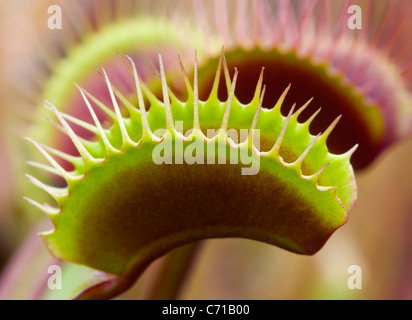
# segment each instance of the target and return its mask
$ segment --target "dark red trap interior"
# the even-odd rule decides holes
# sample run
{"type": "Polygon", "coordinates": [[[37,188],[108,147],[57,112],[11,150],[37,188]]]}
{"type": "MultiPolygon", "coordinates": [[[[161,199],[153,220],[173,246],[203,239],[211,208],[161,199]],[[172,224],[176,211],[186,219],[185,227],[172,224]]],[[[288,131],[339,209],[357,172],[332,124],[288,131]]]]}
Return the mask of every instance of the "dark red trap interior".
{"type": "MultiPolygon", "coordinates": [[[[263,106],[267,108],[272,108],[288,85],[292,84],[282,107],[282,114],[286,115],[295,102],[299,108],[313,96],[314,99],[299,117],[300,123],[306,120],[321,106],[321,111],[310,126],[310,131],[314,135],[325,130],[338,116],[342,114],[342,118],[328,139],[327,144],[329,149],[332,153],[341,154],[352,148],[356,143],[360,146],[353,156],[351,161],[355,169],[362,168],[369,164],[379,151],[379,146],[373,144],[365,122],[358,113],[351,100],[329,82],[326,76],[315,70],[310,70],[300,65],[275,59],[248,59],[236,61],[232,61],[228,58],[228,66],[232,79],[235,66],[239,72],[235,94],[242,103],[248,103],[253,97],[261,68],[265,67],[263,83],[267,86],[263,106]]],[[[212,87],[214,75],[208,78],[200,92],[200,99],[206,99],[212,87]]],[[[219,98],[223,101],[227,99],[227,93],[222,71],[219,92],[219,98]]]]}

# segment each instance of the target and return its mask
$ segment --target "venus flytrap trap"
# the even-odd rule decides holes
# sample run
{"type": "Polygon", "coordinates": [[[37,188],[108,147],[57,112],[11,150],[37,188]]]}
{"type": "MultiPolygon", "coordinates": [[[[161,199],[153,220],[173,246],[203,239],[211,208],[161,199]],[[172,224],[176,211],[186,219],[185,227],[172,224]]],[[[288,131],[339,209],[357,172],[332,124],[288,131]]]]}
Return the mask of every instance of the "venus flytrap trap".
{"type": "MultiPolygon", "coordinates": [[[[183,90],[168,52],[199,50],[199,96],[205,100],[215,80],[214,59],[217,59],[220,46],[224,43],[231,70],[236,66],[242,75],[237,85],[237,99],[244,103],[249,101],[254,89],[250,84],[258,77],[256,70],[265,64],[267,72],[265,83],[272,88],[266,94],[267,107],[272,107],[288,83],[294,84],[286,98],[286,108],[293,103],[302,104],[313,96],[315,100],[299,117],[303,122],[316,112],[320,113],[311,123],[310,131],[313,135],[324,130],[341,113],[343,119],[328,140],[328,148],[334,153],[342,153],[359,142],[360,147],[352,159],[354,169],[367,168],[380,153],[406,135],[411,125],[410,82],[410,48],[402,40],[405,35],[401,28],[395,28],[399,19],[395,13],[407,11],[399,0],[385,13],[379,13],[372,3],[361,6],[364,16],[362,33],[349,29],[347,23],[350,17],[346,2],[332,4],[328,1],[305,1],[298,5],[291,1],[261,1],[252,2],[223,1],[177,1],[172,5],[150,1],[150,6],[134,1],[126,1],[112,5],[105,1],[93,1],[93,10],[87,10],[81,3],[72,2],[62,5],[65,24],[55,49],[48,41],[44,47],[41,66],[44,70],[28,78],[41,78],[46,80],[35,91],[38,96],[29,98],[40,108],[38,114],[28,135],[66,153],[76,152],[65,135],[55,131],[44,118],[40,107],[45,99],[52,101],[63,112],[73,115],[70,119],[78,123],[88,115],[81,96],[72,84],[73,79],[83,88],[84,95],[93,92],[92,100],[100,99],[103,111],[96,110],[96,115],[102,122],[115,120],[114,112],[107,113],[105,105],[111,104],[104,84],[92,70],[94,64],[103,65],[113,79],[128,79],[127,71],[117,65],[114,52],[128,53],[140,66],[139,75],[151,91],[144,94],[161,96],[161,88],[142,62],[150,56],[154,42],[167,48],[164,52],[165,68],[175,93],[179,98],[183,90]],[[377,28],[371,21],[373,15],[378,15],[381,22],[377,28]],[[174,14],[168,15],[161,8],[166,8],[174,14]],[[115,11],[119,19],[112,17],[110,11],[115,11]],[[400,37],[387,37],[392,33],[400,37]],[[322,106],[322,111],[316,110],[317,106],[322,106]]],[[[133,92],[134,84],[115,92],[124,104],[136,103],[133,92]]],[[[261,147],[267,151],[275,141],[269,138],[261,147]]],[[[150,119],[163,109],[151,107],[150,119]]],[[[87,124],[82,123],[88,136],[95,134],[87,124]]],[[[242,128],[249,128],[250,123],[242,123],[242,128]]],[[[217,121],[206,115],[205,121],[217,121]]],[[[22,97],[32,90],[22,90],[22,97]]],[[[104,154],[103,144],[99,144],[100,152],[104,154]]],[[[231,113],[231,120],[239,113],[231,113]]],[[[185,123],[184,133],[190,129],[185,123]]],[[[22,105],[24,101],[18,101],[15,105],[22,105]]],[[[76,165],[84,166],[78,159],[76,165]]],[[[62,165],[66,169],[71,170],[70,166],[62,165]]],[[[152,131],[166,126],[160,125],[152,131]]],[[[140,130],[137,126],[129,130],[140,130]]],[[[214,114],[210,105],[210,115],[214,114]]],[[[89,141],[81,141],[87,146],[89,141]]],[[[174,113],[182,112],[175,108],[174,113]]],[[[37,153],[30,157],[36,159],[37,153]]]]}
{"type": "MultiPolygon", "coordinates": [[[[353,23],[353,15],[348,10],[351,3],[308,0],[298,4],[291,1],[201,1],[177,1],[172,5],[163,3],[127,1],[114,4],[104,1],[92,1],[91,9],[74,2],[62,5],[63,18],[66,24],[57,43],[60,50],[49,49],[44,55],[42,64],[47,66],[45,75],[35,74],[46,78],[36,104],[50,98],[62,111],[82,117],[78,107],[80,99],[70,83],[74,80],[99,97],[104,90],[98,86],[99,80],[88,68],[94,64],[103,65],[115,77],[126,78],[111,55],[116,50],[128,54],[138,61],[146,59],[154,42],[168,48],[165,53],[170,62],[169,49],[189,51],[197,47],[201,55],[199,69],[199,94],[202,98],[209,91],[214,79],[213,59],[217,58],[220,45],[224,43],[231,68],[236,65],[243,76],[238,85],[237,98],[244,103],[254,91],[249,81],[263,63],[268,69],[267,84],[274,88],[267,93],[266,98],[271,108],[287,83],[294,84],[285,102],[302,104],[313,96],[315,100],[301,116],[302,121],[315,112],[314,106],[323,106],[322,111],[312,124],[311,133],[323,131],[340,113],[345,116],[328,142],[329,149],[340,154],[358,142],[361,146],[352,160],[355,169],[364,169],[383,151],[410,132],[411,116],[410,90],[412,81],[410,70],[410,49],[407,33],[401,27],[408,17],[409,7],[398,0],[383,5],[381,13],[378,5],[368,2],[359,5],[362,10],[362,30],[354,30],[347,26],[353,23]]],[[[40,115],[30,136],[49,141],[51,145],[64,149],[65,143],[59,134],[51,137],[52,130],[40,115]]],[[[142,67],[141,77],[156,95],[161,89],[142,67]]],[[[178,84],[172,63],[164,63],[173,85],[178,84]]],[[[181,94],[180,83],[175,89],[177,95],[181,94]]],[[[124,89],[123,94],[129,99],[130,92],[124,89]]]]}
{"type": "MultiPolygon", "coordinates": [[[[268,74],[266,84],[274,87],[267,95],[266,101],[275,101],[285,84],[292,82],[293,86],[286,100],[287,103],[302,103],[313,96],[315,103],[302,115],[301,120],[306,119],[315,111],[314,106],[323,106],[321,113],[312,123],[311,133],[322,131],[340,114],[344,115],[339,127],[329,139],[328,146],[335,153],[343,152],[358,142],[360,146],[351,162],[356,170],[367,168],[385,149],[407,135],[410,130],[412,111],[410,95],[411,82],[410,71],[410,42],[404,28],[410,8],[403,1],[392,1],[382,5],[383,11],[379,13],[379,5],[370,1],[359,5],[364,17],[361,31],[349,27],[355,18],[359,20],[359,10],[354,17],[349,11],[350,3],[342,1],[331,2],[327,0],[294,2],[289,0],[283,1],[262,1],[253,2],[223,1],[218,2],[198,1],[194,6],[197,10],[196,21],[203,39],[212,39],[224,44],[230,68],[236,66],[243,75],[238,84],[238,99],[243,102],[248,100],[251,95],[250,79],[254,79],[256,68],[265,65],[268,74]],[[214,14],[218,18],[215,24],[206,24],[214,14]]],[[[213,72],[209,62],[199,68],[200,81],[205,86],[199,91],[208,90],[213,80],[213,72]]],[[[210,60],[215,58],[218,48],[212,46],[203,49],[210,60]]]]}
{"type": "Polygon", "coordinates": [[[52,165],[33,164],[65,179],[67,186],[62,188],[49,187],[30,175],[30,181],[50,194],[57,203],[56,207],[26,199],[50,216],[55,228],[42,234],[51,253],[57,258],[103,271],[114,276],[79,293],[78,298],[111,298],[129,288],[152,261],[174,248],[202,239],[232,237],[240,237],[261,241],[301,254],[313,254],[319,250],[335,230],[344,224],[356,200],[356,185],[350,159],[357,146],[340,155],[330,153],[326,145],[327,138],[339,120],[334,121],[326,131],[316,136],[310,135],[309,128],[317,113],[301,124],[297,119],[311,101],[296,110],[294,105],[285,118],[280,110],[290,86],[286,88],[273,109],[262,108],[264,92],[272,89],[263,87],[263,69],[260,75],[253,99],[247,104],[240,103],[236,97],[237,70],[231,80],[222,52],[211,93],[205,101],[199,100],[198,91],[197,58],[195,59],[193,88],[182,66],[188,98],[181,102],[168,87],[160,50],[159,61],[163,100],[159,100],[140,79],[133,60],[127,56],[136,87],[137,107],[112,85],[106,72],[101,71],[113,104],[109,107],[103,104],[90,93],[79,87],[84,102],[94,121],[92,125],[61,112],[50,102],[45,103],[59,121],[56,127],[69,136],[79,153],[77,158],[28,138],[52,165]],[[79,125],[95,134],[95,141],[82,139],[71,129],[70,122],[79,125]],[[223,64],[229,99],[223,102],[218,99],[218,89],[223,64]],[[91,101],[113,121],[111,128],[104,128],[96,115],[91,101]],[[54,157],[71,162],[75,170],[67,172],[54,157]],[[146,112],[145,98],[151,105],[146,112]],[[247,159],[252,167],[244,168],[247,159]],[[259,162],[259,171],[252,166],[259,162]],[[121,114],[127,109],[128,117],[121,114]]]}

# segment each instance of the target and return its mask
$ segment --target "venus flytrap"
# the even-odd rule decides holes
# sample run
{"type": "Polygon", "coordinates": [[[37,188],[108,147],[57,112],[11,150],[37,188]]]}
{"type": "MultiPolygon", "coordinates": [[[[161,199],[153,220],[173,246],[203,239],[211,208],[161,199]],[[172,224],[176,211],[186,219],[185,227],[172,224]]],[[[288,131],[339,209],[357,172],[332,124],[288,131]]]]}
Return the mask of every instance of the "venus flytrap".
{"type": "MultiPolygon", "coordinates": [[[[243,141],[242,130],[251,132],[251,115],[237,107],[238,101],[247,103],[255,90],[254,84],[261,66],[266,66],[265,82],[268,88],[264,105],[271,108],[289,82],[293,84],[285,99],[282,109],[284,117],[293,102],[309,105],[293,114],[285,131],[279,152],[284,164],[294,163],[300,157],[302,175],[309,176],[322,165],[313,154],[323,144],[342,114],[342,120],[326,143],[331,153],[342,153],[356,143],[361,144],[351,161],[355,169],[367,168],[377,155],[410,132],[411,49],[407,27],[410,7],[405,1],[362,2],[362,32],[348,28],[348,3],[325,0],[286,1],[175,1],[171,4],[141,1],[73,1],[61,3],[64,25],[62,32],[50,32],[57,39],[46,39],[32,64],[22,64],[20,59],[10,59],[7,63],[21,65],[23,69],[8,74],[8,80],[17,79],[20,94],[13,96],[13,110],[27,104],[22,113],[27,120],[24,127],[14,129],[20,133],[30,123],[28,136],[47,145],[36,143],[62,168],[42,163],[42,154],[34,151],[28,163],[36,168],[29,172],[29,181],[37,187],[21,192],[41,203],[45,202],[43,188],[56,198],[67,196],[69,190],[62,181],[81,180],[86,170],[93,170],[94,164],[87,165],[82,157],[75,156],[64,127],[55,121],[55,116],[46,117],[53,127],[42,117],[44,99],[50,100],[58,107],[60,115],[70,124],[81,142],[97,161],[106,159],[110,155],[124,154],[121,130],[103,71],[93,72],[93,65],[103,66],[110,78],[112,89],[121,110],[126,130],[132,142],[140,142],[143,133],[158,142],[152,151],[163,142],[183,147],[172,160],[185,161],[185,152],[192,155],[189,161],[196,167],[204,158],[204,165],[238,162],[236,175],[253,168],[246,168],[240,151],[246,151],[253,156],[252,147],[237,150],[236,145],[243,141]],[[182,96],[182,82],[189,87],[187,105],[170,101],[175,130],[189,137],[191,128],[201,128],[206,137],[213,139],[223,122],[222,103],[205,96],[212,86],[217,87],[214,59],[218,58],[219,49],[224,43],[230,68],[224,70],[226,76],[236,65],[240,75],[226,133],[219,132],[221,152],[211,143],[203,142],[209,148],[203,153],[196,151],[202,147],[188,148],[188,142],[183,145],[184,138],[162,140],[166,123],[165,111],[160,98],[163,94],[162,87],[150,71],[150,64],[143,63],[152,55],[154,43],[163,46],[164,68],[174,92],[168,91],[171,100],[182,96]],[[138,104],[133,83],[126,88],[112,86],[131,78],[114,54],[117,50],[132,57],[138,67],[144,98],[138,104]],[[179,80],[178,66],[171,57],[176,52],[192,52],[196,47],[199,51],[199,67],[192,70],[200,74],[192,84],[186,75],[183,82],[179,80]],[[145,102],[150,109],[146,125],[140,117],[145,102]],[[39,182],[39,170],[65,177],[57,180],[45,175],[39,182]],[[195,114],[197,96],[202,100],[197,103],[199,122],[192,125],[190,113],[195,114]],[[323,132],[317,140],[306,140],[307,133],[323,132]],[[38,117],[33,118],[33,106],[38,106],[38,117]],[[300,112],[300,126],[292,125],[300,112]],[[234,141],[227,150],[226,138],[234,141]],[[312,143],[312,148],[304,158],[305,150],[312,143]],[[86,119],[90,112],[93,126],[86,119]],[[87,139],[94,135],[99,143],[87,139]],[[72,84],[74,80],[79,86],[79,92],[72,84]],[[305,103],[312,95],[315,101],[305,103]],[[204,107],[208,112],[198,112],[204,107]]],[[[280,135],[278,123],[268,115],[257,117],[259,128],[265,127],[264,137],[253,144],[261,153],[270,151],[280,135]]],[[[336,184],[328,173],[335,157],[325,162],[324,173],[317,176],[324,186],[336,184]]],[[[23,226],[22,219],[37,212],[24,204],[17,221],[23,226]]],[[[52,214],[58,214],[61,208],[54,205],[42,205],[32,202],[52,214]]],[[[70,281],[81,278],[82,271],[76,271],[70,281]]],[[[193,137],[198,144],[203,141],[198,131],[193,137]]],[[[20,152],[13,161],[27,160],[20,152]]],[[[86,268],[66,262],[67,268],[86,268]]],[[[181,58],[187,65],[188,57],[184,53],[181,58]]],[[[230,78],[226,77],[226,87],[230,89],[230,78]]],[[[225,94],[219,100],[226,101],[225,94]]]]}
{"type": "MultiPolygon", "coordinates": [[[[173,248],[202,239],[230,237],[242,237],[265,242],[301,254],[313,254],[319,250],[335,230],[345,223],[356,200],[356,185],[350,159],[356,147],[341,155],[330,154],[325,143],[337,120],[322,134],[314,136],[309,133],[309,126],[314,117],[303,123],[298,122],[298,117],[310,103],[305,104],[296,111],[294,105],[285,118],[281,113],[281,107],[289,88],[280,97],[273,109],[262,108],[264,91],[262,71],[253,98],[246,106],[236,99],[237,71],[231,81],[226,65],[223,64],[228,93],[228,101],[220,102],[217,94],[223,57],[222,53],[213,88],[207,100],[198,100],[197,58],[195,64],[194,88],[183,71],[188,95],[187,101],[180,101],[168,87],[160,53],[159,61],[163,100],[156,98],[140,80],[133,60],[129,58],[129,67],[135,79],[138,108],[126,100],[111,83],[105,70],[103,74],[112,102],[111,108],[102,104],[89,93],[78,87],[94,122],[93,126],[61,113],[50,103],[46,103],[59,120],[58,128],[69,136],[79,153],[79,157],[74,157],[29,139],[51,164],[50,170],[66,180],[68,186],[57,190],[31,177],[33,183],[50,194],[56,201],[57,207],[27,199],[50,216],[55,228],[42,234],[50,251],[55,257],[109,273],[112,277],[83,291],[77,298],[110,298],[129,288],[151,262],[173,248]],[[90,100],[114,120],[112,127],[105,130],[96,116],[90,100]],[[82,126],[96,135],[96,141],[88,141],[77,136],[68,122],[82,126]],[[55,155],[73,163],[74,171],[66,171],[55,159],[55,155]],[[231,139],[243,130],[249,131],[244,139],[231,139]],[[167,151],[181,164],[168,164],[167,151]],[[150,109],[146,112],[144,98],[150,102],[150,109]],[[129,116],[122,116],[121,107],[128,110],[129,116]],[[246,168],[242,165],[249,160],[253,167],[246,168]],[[253,164],[259,162],[259,171],[253,164]],[[216,130],[210,137],[210,129],[216,130]]],[[[49,168],[39,163],[38,168],[49,168]]]]}

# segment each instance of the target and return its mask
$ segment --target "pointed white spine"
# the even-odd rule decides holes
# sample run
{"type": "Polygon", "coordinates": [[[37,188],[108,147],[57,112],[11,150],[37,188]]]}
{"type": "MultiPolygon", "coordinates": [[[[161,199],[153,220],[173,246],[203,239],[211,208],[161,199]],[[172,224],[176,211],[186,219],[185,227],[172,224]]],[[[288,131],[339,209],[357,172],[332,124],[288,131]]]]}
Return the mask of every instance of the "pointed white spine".
{"type": "Polygon", "coordinates": [[[52,196],[55,199],[60,198],[65,196],[67,195],[67,191],[66,194],[66,195],[61,192],[62,191],[66,190],[65,189],[61,189],[60,193],[59,190],[56,188],[47,185],[42,182],[29,174],[25,174],[25,175],[33,185],[37,186],[38,188],[42,189],[52,196]]]}
{"type": "Polygon", "coordinates": [[[298,166],[300,169],[302,165],[305,158],[312,148],[320,136],[320,134],[318,134],[312,141],[302,154],[301,154],[297,160],[290,164],[290,166],[298,166]]]}
{"type": "Polygon", "coordinates": [[[106,134],[103,129],[101,124],[96,115],[89,101],[84,93],[81,89],[77,84],[75,84],[82,96],[83,100],[84,100],[89,111],[92,117],[97,129],[97,134],[102,140],[105,146],[106,150],[110,150],[114,152],[118,152],[118,150],[114,148],[108,140],[106,134]]]}
{"type": "Polygon", "coordinates": [[[193,94],[193,89],[186,71],[185,69],[182,61],[180,55],[178,55],[178,58],[180,66],[183,76],[187,92],[188,92],[189,97],[192,97],[194,93],[193,94]]]}
{"type": "Polygon", "coordinates": [[[113,84],[111,84],[113,91],[115,95],[130,113],[131,113],[136,110],[135,106],[119,91],[113,84]]]}
{"type": "Polygon", "coordinates": [[[224,53],[222,58],[223,60],[223,66],[225,79],[228,96],[230,94],[231,86],[231,82],[230,75],[226,59],[224,53]]]}
{"type": "Polygon", "coordinates": [[[236,84],[238,73],[238,71],[235,67],[235,72],[232,83],[230,89],[229,97],[228,98],[224,115],[221,127],[222,130],[227,131],[230,113],[231,107],[234,97],[234,95],[236,84]]]}
{"type": "Polygon", "coordinates": [[[79,160],[81,158],[74,156],[70,155],[66,153],[51,147],[38,142],[35,142],[46,151],[67,161],[73,164],[79,160]]]}
{"type": "Polygon", "coordinates": [[[263,66],[262,68],[259,77],[256,87],[253,99],[252,98],[252,102],[254,101],[258,101],[260,99],[262,87],[263,81],[264,72],[265,68],[263,66]]]}
{"type": "Polygon", "coordinates": [[[162,86],[163,97],[163,101],[165,109],[166,119],[166,123],[167,129],[173,129],[174,127],[172,114],[171,109],[170,100],[168,92],[168,88],[164,69],[162,57],[159,48],[157,48],[158,52],[159,65],[161,78],[162,86]]]}
{"type": "Polygon", "coordinates": [[[351,149],[340,155],[339,156],[347,159],[350,160],[350,159],[356,150],[358,149],[359,145],[360,144],[355,144],[357,145],[354,145],[351,149]]]}
{"type": "Polygon", "coordinates": [[[59,120],[63,127],[66,133],[70,138],[76,147],[78,151],[82,157],[85,161],[93,161],[94,159],[86,149],[82,143],[79,138],[73,131],[64,118],[61,114],[52,103],[46,101],[50,108],[47,109],[49,109],[54,112],[54,113],[59,120]]]}
{"type": "Polygon", "coordinates": [[[133,73],[135,79],[135,83],[138,99],[138,101],[140,113],[142,125],[142,129],[143,131],[142,135],[144,135],[147,133],[151,135],[151,131],[150,126],[148,122],[145,106],[141,87],[139,78],[135,64],[133,60],[128,56],[125,56],[128,58],[132,65],[133,73]]]}
{"type": "Polygon", "coordinates": [[[254,116],[250,130],[249,137],[252,141],[253,139],[253,132],[256,128],[260,113],[264,97],[266,89],[266,86],[263,86],[263,90],[262,90],[260,98],[257,109],[254,116]]]}
{"type": "Polygon", "coordinates": [[[317,182],[320,176],[329,165],[331,163],[329,162],[325,164],[322,168],[312,175],[308,176],[302,176],[307,180],[311,180],[317,182]]]}
{"type": "Polygon", "coordinates": [[[120,109],[115,96],[109,79],[105,70],[102,67],[102,69],[105,79],[109,92],[112,102],[113,106],[115,110],[116,118],[118,125],[119,125],[123,143],[123,147],[126,143],[128,143],[132,145],[136,145],[135,144],[130,138],[126,129],[124,121],[120,111],[120,109]]]}
{"type": "Polygon", "coordinates": [[[50,173],[60,176],[60,172],[53,167],[36,162],[31,161],[27,161],[27,164],[33,167],[38,168],[50,173]]]}
{"type": "Polygon", "coordinates": [[[47,152],[39,143],[27,137],[25,138],[32,143],[43,155],[56,170],[60,176],[61,176],[67,181],[72,180],[75,178],[72,176],[57,163],[47,152]]]}
{"type": "Polygon", "coordinates": [[[294,104],[290,110],[288,115],[285,120],[278,137],[274,145],[269,153],[274,154],[277,158],[279,155],[279,153],[282,142],[288,125],[290,119],[294,111],[296,104],[294,104]]]}
{"type": "MultiPolygon", "coordinates": [[[[143,92],[150,103],[155,104],[159,103],[160,102],[157,98],[144,83],[139,80],[139,87],[140,87],[142,92],[143,92]]],[[[124,57],[120,55],[119,54],[120,58],[132,75],[134,76],[134,72],[133,67],[130,67],[130,66],[124,58],[124,57]]],[[[159,78],[161,78],[160,73],[155,69],[156,74],[160,75],[159,76],[159,78]]],[[[126,56],[129,60],[133,60],[130,57],[126,55],[126,56]]],[[[114,116],[114,120],[116,118],[115,114],[114,116]]]]}
{"type": "Polygon", "coordinates": [[[55,121],[49,118],[47,115],[43,114],[44,118],[56,128],[60,131],[66,135],[65,129],[58,123],[55,121]]]}
{"type": "Polygon", "coordinates": [[[321,107],[317,109],[317,111],[312,114],[308,120],[306,120],[304,124],[309,127],[310,125],[320,112],[321,112],[322,108],[321,107]]]}
{"type": "MultiPolygon", "coordinates": [[[[176,96],[171,88],[167,84],[167,89],[170,100],[173,104],[173,101],[179,101],[179,100],[176,96]]],[[[160,80],[162,79],[162,75],[161,74],[152,63],[151,65],[153,70],[160,80]]]]}
{"type": "Polygon", "coordinates": [[[209,98],[214,97],[212,98],[217,98],[218,96],[218,92],[221,74],[222,63],[224,55],[224,47],[222,47],[221,53],[219,57],[218,67],[217,68],[213,84],[211,92],[209,98]]]}
{"type": "Polygon", "coordinates": [[[293,118],[297,119],[302,112],[306,109],[308,105],[312,102],[313,98],[314,97],[312,97],[293,114],[293,118]]]}
{"type": "Polygon", "coordinates": [[[285,98],[291,87],[291,84],[289,84],[283,92],[276,103],[273,109],[270,109],[276,111],[280,113],[280,109],[283,103],[285,98]]]}
{"type": "Polygon", "coordinates": [[[329,126],[322,134],[320,138],[320,140],[324,143],[326,143],[326,141],[329,136],[338,123],[342,116],[343,115],[339,115],[329,126]]]}
{"type": "Polygon", "coordinates": [[[90,99],[106,114],[114,121],[116,120],[116,116],[115,113],[106,106],[99,100],[91,94],[86,90],[84,88],[80,88],[81,91],[90,99]]]}
{"type": "MultiPolygon", "coordinates": [[[[86,122],[70,115],[66,114],[62,112],[59,112],[64,119],[85,129],[97,135],[99,132],[97,128],[89,123],[86,122]]],[[[65,130],[63,126],[63,130],[65,133],[65,130]]]]}
{"type": "Polygon", "coordinates": [[[49,205],[46,204],[42,205],[35,201],[29,198],[25,197],[22,198],[34,206],[35,206],[45,213],[49,215],[55,215],[59,213],[60,211],[60,209],[54,208],[49,205]]]}

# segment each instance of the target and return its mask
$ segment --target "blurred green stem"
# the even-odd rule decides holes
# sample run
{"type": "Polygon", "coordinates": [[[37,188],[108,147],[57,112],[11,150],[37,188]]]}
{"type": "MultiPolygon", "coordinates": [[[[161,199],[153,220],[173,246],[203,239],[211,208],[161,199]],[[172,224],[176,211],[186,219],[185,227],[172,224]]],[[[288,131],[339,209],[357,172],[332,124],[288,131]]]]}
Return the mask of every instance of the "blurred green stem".
{"type": "Polygon", "coordinates": [[[173,300],[177,299],[192,268],[199,252],[202,246],[202,242],[195,242],[175,249],[167,255],[151,291],[148,295],[148,299],[153,300],[173,300]]]}

